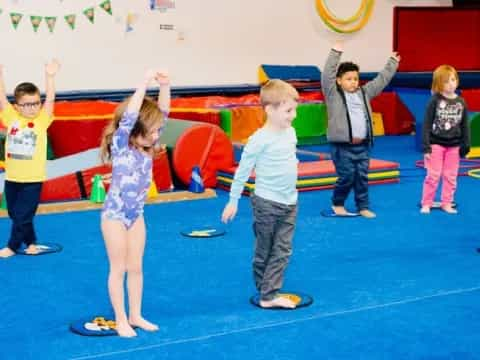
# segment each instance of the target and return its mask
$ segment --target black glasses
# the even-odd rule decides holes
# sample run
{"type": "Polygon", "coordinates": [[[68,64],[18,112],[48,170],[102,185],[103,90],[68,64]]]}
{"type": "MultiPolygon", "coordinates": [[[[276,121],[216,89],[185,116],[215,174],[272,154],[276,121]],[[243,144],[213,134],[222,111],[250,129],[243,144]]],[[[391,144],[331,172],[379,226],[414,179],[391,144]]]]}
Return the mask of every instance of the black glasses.
{"type": "Polygon", "coordinates": [[[23,103],[21,104],[19,103],[16,105],[22,108],[35,108],[39,106],[40,106],[41,102],[39,101],[35,102],[31,102],[23,103]]]}

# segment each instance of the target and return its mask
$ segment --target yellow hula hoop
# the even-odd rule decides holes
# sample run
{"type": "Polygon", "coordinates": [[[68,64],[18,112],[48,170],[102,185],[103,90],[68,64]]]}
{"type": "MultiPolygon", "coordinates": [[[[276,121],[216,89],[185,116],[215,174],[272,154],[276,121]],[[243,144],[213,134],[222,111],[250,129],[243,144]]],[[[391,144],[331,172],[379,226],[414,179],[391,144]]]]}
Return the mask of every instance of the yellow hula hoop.
{"type": "MultiPolygon", "coordinates": [[[[325,24],[332,30],[339,33],[352,33],[357,31],[364,27],[368,22],[372,13],[375,1],[376,0],[363,0],[366,6],[364,10],[363,15],[359,23],[350,28],[342,28],[338,27],[329,20],[329,15],[324,5],[323,4],[322,0],[316,0],[317,7],[317,11],[320,17],[325,24]]],[[[362,5],[363,8],[363,2],[362,5]]]]}
{"type": "Polygon", "coordinates": [[[472,169],[467,172],[468,176],[470,176],[474,178],[480,179],[480,169],[472,169]]]}
{"type": "Polygon", "coordinates": [[[320,12],[324,15],[326,19],[338,25],[347,25],[358,21],[359,19],[365,11],[367,4],[370,0],[363,0],[359,8],[355,14],[351,17],[346,19],[341,19],[336,17],[329,11],[328,7],[325,3],[325,0],[316,0],[316,6],[319,12],[320,12]]]}

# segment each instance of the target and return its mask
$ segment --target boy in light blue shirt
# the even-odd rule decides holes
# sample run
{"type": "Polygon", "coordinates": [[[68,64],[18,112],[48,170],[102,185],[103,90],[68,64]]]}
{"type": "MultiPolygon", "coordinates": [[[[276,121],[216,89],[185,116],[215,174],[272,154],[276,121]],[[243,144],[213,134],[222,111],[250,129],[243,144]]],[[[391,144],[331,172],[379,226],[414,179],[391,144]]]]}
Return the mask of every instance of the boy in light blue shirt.
{"type": "Polygon", "coordinates": [[[256,287],[260,294],[260,306],[266,308],[278,307],[283,308],[295,308],[295,303],[288,298],[277,296],[283,284],[284,274],[292,249],[292,243],[297,213],[297,193],[296,184],[298,172],[298,161],[296,157],[296,133],[291,125],[296,115],[298,92],[289,84],[280,80],[270,80],[261,88],[260,99],[267,116],[265,124],[250,137],[245,147],[230,190],[230,199],[222,213],[222,221],[227,222],[233,219],[237,212],[238,201],[251,172],[255,167],[255,191],[251,198],[254,216],[255,250],[253,262],[253,273],[256,287]]]}

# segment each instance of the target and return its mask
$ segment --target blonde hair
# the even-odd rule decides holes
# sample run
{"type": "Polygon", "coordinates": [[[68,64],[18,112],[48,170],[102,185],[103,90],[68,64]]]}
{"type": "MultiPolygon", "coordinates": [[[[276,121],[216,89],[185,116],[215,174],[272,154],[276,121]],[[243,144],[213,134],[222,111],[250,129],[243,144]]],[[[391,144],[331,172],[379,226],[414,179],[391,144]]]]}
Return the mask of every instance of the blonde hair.
{"type": "Polygon", "coordinates": [[[297,101],[299,97],[297,90],[291,85],[284,81],[278,79],[270,80],[263,85],[260,91],[260,101],[262,106],[265,107],[269,105],[277,106],[284,102],[288,100],[293,100],[297,101]]]}
{"type": "MultiPolygon", "coordinates": [[[[147,135],[152,127],[157,125],[161,126],[164,121],[164,117],[162,111],[160,110],[156,101],[149,97],[145,97],[140,109],[138,118],[130,133],[129,140],[130,146],[132,143],[132,139],[138,136],[147,136],[147,135]]],[[[100,149],[100,156],[103,163],[108,163],[111,159],[111,146],[114,132],[118,129],[120,121],[127,108],[131,98],[127,98],[115,109],[113,120],[104,128],[100,149]]],[[[149,151],[153,157],[162,150],[156,146],[151,149],[145,149],[149,151]]]]}
{"type": "Polygon", "coordinates": [[[459,79],[458,74],[455,68],[449,65],[441,65],[434,70],[433,75],[432,87],[431,89],[433,93],[441,93],[444,89],[444,85],[448,80],[451,74],[453,74],[457,81],[457,86],[459,83],[459,79]]]}

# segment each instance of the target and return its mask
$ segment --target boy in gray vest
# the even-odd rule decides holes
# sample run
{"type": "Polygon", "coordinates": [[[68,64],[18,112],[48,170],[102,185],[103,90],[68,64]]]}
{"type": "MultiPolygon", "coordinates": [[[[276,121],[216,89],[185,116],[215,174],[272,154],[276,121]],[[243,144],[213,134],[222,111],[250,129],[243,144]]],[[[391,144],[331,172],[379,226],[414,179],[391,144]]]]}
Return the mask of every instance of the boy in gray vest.
{"type": "Polygon", "coordinates": [[[368,173],[370,153],[370,149],[373,144],[373,127],[370,100],[381,92],[388,84],[396,72],[401,57],[395,53],[392,54],[383,70],[372,80],[362,86],[359,83],[359,66],[351,62],[343,62],[339,64],[343,49],[342,42],[337,42],[330,51],[322,75],[321,82],[327,108],[328,118],[328,124],[327,137],[331,145],[331,155],[338,177],[332,199],[332,208],[335,214],[340,216],[348,214],[343,204],[353,186],[356,205],[361,216],[371,219],[377,215],[369,209],[368,186],[368,173]]]}

